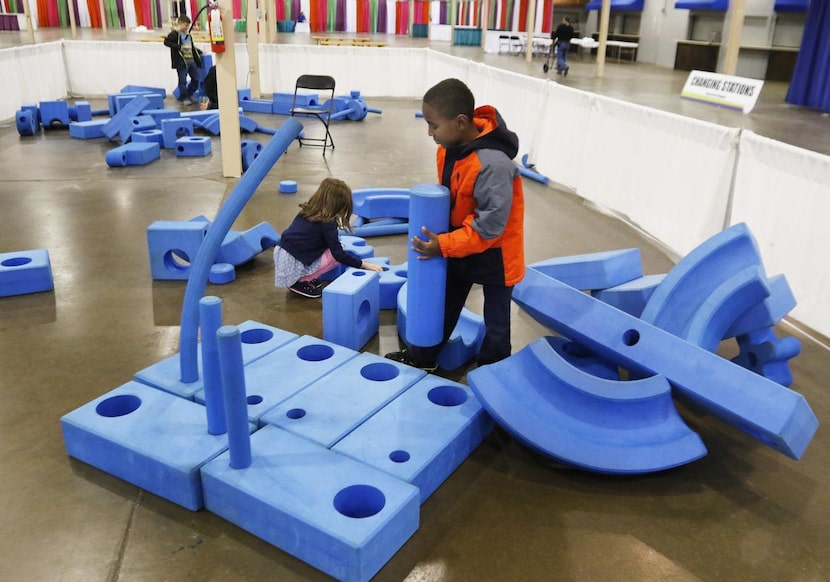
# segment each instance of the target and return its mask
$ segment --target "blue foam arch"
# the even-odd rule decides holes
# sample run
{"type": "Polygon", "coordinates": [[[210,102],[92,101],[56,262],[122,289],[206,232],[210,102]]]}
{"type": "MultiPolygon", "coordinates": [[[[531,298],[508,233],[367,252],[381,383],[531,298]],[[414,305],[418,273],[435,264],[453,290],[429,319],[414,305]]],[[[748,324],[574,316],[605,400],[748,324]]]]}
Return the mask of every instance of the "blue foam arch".
{"type": "Polygon", "coordinates": [[[191,268],[182,309],[180,347],[181,381],[187,383],[195,382],[198,378],[197,355],[198,311],[198,303],[205,290],[211,266],[224,239],[236,219],[259,185],[280,157],[285,152],[303,128],[297,120],[287,119],[243,175],[218,213],[201,246],[191,268]]]}
{"type": "Polygon", "coordinates": [[[391,194],[385,194],[365,196],[361,196],[358,201],[354,201],[353,206],[353,212],[357,215],[369,219],[392,217],[393,218],[403,218],[408,219],[409,215],[409,192],[405,195],[391,194]]]}
{"type": "Polygon", "coordinates": [[[591,471],[615,474],[632,474],[654,472],[683,465],[705,456],[708,451],[699,436],[686,426],[678,414],[671,399],[671,388],[665,376],[654,376],[641,380],[623,382],[598,378],[570,364],[542,337],[505,360],[471,371],[467,377],[470,387],[497,423],[525,444],[544,454],[591,471]]]}

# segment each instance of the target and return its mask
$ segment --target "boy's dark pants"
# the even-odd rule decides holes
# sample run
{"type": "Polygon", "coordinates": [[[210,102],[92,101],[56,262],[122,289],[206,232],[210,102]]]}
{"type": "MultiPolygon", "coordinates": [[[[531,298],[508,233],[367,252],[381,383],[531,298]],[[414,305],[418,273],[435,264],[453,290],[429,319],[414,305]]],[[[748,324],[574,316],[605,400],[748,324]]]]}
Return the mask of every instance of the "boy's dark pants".
{"type": "Polygon", "coordinates": [[[187,68],[177,68],[178,80],[179,100],[183,101],[195,94],[198,89],[201,78],[201,70],[198,66],[195,61],[187,61],[187,68]],[[190,77],[190,84],[187,83],[188,74],[190,77]]]}

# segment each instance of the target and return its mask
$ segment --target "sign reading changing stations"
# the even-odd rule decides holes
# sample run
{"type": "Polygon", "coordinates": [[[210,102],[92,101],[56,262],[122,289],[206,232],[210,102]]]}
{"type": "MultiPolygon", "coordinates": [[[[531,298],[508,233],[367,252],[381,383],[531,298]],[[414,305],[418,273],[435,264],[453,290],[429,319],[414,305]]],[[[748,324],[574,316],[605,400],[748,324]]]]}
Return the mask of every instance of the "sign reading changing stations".
{"type": "Polygon", "coordinates": [[[726,75],[703,71],[693,70],[689,75],[681,94],[682,97],[721,106],[740,110],[748,114],[754,107],[764,82],[760,80],[726,75]]]}

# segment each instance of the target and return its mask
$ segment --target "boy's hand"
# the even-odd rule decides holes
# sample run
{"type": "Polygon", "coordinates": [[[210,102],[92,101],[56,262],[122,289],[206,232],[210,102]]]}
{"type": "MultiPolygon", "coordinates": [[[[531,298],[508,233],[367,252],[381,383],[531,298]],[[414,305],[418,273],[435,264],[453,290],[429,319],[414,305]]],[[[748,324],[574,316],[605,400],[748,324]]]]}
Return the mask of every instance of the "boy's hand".
{"type": "Polygon", "coordinates": [[[417,258],[420,260],[426,260],[432,258],[441,256],[441,251],[438,239],[438,235],[432,232],[423,225],[421,232],[427,237],[427,241],[417,237],[413,237],[411,249],[422,255],[417,258]]]}

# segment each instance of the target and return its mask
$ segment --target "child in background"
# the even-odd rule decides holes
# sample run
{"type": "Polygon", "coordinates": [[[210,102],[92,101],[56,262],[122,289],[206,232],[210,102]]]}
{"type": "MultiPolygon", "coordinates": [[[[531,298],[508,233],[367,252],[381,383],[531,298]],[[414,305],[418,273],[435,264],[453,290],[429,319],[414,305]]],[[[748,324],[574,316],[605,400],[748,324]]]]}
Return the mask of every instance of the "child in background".
{"type": "Polygon", "coordinates": [[[275,283],[276,287],[287,287],[293,292],[306,297],[319,298],[322,294],[322,285],[316,278],[336,267],[338,263],[351,267],[382,272],[382,267],[364,261],[343,249],[338,237],[338,228],[352,231],[349,223],[352,212],[352,195],[349,186],[340,180],[326,177],[308,201],[299,205],[301,209],[291,224],[282,234],[280,243],[274,249],[275,283]]]}

